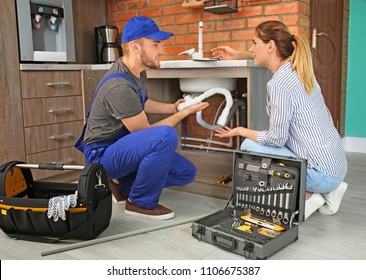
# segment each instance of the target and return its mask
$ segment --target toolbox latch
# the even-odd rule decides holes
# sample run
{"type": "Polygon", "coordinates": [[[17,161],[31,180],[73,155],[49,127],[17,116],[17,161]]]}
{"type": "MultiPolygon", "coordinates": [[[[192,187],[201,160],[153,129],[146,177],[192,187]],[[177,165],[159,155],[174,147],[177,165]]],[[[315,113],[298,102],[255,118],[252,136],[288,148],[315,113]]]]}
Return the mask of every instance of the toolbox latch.
{"type": "Polygon", "coordinates": [[[198,225],[197,229],[195,233],[198,240],[200,241],[202,240],[202,236],[206,235],[205,234],[206,228],[204,226],[198,225]]]}
{"type": "Polygon", "coordinates": [[[245,241],[244,244],[243,252],[243,256],[247,259],[250,259],[250,254],[254,252],[254,243],[247,241],[245,241]]]}

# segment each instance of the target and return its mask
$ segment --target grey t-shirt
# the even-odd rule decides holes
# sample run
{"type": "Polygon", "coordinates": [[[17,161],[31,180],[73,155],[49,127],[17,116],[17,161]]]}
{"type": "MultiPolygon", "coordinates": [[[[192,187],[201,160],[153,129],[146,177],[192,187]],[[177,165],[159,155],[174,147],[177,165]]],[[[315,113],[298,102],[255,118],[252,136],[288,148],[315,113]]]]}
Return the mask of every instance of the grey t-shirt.
{"type": "MultiPolygon", "coordinates": [[[[83,144],[90,144],[96,142],[113,138],[124,126],[120,119],[136,116],[143,111],[139,91],[126,79],[119,77],[113,77],[108,80],[102,85],[98,91],[91,108],[90,114],[87,120],[87,124],[84,137],[83,144]]],[[[140,78],[135,77],[132,73],[123,63],[121,58],[115,62],[106,75],[111,73],[120,72],[124,73],[128,76],[146,93],[146,84],[147,78],[145,70],[142,72],[140,78]]]]}

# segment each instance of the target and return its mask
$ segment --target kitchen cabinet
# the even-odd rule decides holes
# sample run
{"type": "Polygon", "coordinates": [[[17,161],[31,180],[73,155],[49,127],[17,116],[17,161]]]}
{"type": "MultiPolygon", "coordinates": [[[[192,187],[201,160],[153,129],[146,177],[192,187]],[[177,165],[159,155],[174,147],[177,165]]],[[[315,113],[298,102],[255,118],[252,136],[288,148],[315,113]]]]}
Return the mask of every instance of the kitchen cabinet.
{"type": "MultiPolygon", "coordinates": [[[[268,128],[268,119],[265,108],[266,100],[266,85],[273,74],[265,67],[255,67],[253,61],[232,61],[200,62],[187,60],[185,61],[161,61],[161,69],[149,69],[147,72],[148,80],[148,88],[151,96],[155,99],[165,102],[173,102],[182,97],[183,92],[180,90],[179,79],[184,78],[192,79],[201,78],[205,79],[228,78],[235,78],[242,82],[247,81],[245,86],[247,93],[247,115],[248,127],[253,129],[260,130],[268,128]]],[[[185,148],[184,145],[179,145],[177,151],[194,163],[197,169],[197,174],[195,180],[196,184],[191,186],[177,187],[175,188],[182,190],[209,196],[223,198],[231,191],[232,186],[229,184],[224,185],[215,183],[219,178],[223,176],[231,175],[232,169],[233,151],[225,151],[207,150],[206,146],[189,149],[185,148]]],[[[177,131],[181,138],[185,138],[178,124],[177,131]]]]}
{"type": "MultiPolygon", "coordinates": [[[[73,146],[80,134],[81,129],[83,125],[83,110],[81,76],[81,71],[21,71],[23,121],[24,133],[26,162],[33,163],[41,163],[48,162],[72,165],[85,165],[83,154],[76,150],[73,146]]],[[[33,170],[32,173],[35,178],[41,178],[52,175],[57,175],[65,171],[55,171],[33,170]]]]}
{"type": "MultiPolygon", "coordinates": [[[[73,162],[83,164],[84,160],[83,155],[72,146],[80,133],[84,122],[84,111],[82,70],[87,67],[96,60],[96,52],[94,36],[94,27],[106,24],[105,0],[83,0],[73,1],[73,5],[76,53],[76,61],[73,68],[65,64],[55,64],[51,66],[45,64],[21,65],[19,59],[19,51],[17,33],[16,9],[14,0],[2,0],[0,12],[0,44],[1,54],[0,75],[2,80],[0,84],[0,140],[0,165],[6,162],[15,160],[32,163],[53,162],[63,162],[68,163],[73,162]]],[[[40,179],[55,173],[34,170],[35,179],[40,179]]]]}
{"type": "MultiPolygon", "coordinates": [[[[66,65],[50,64],[21,64],[20,70],[21,91],[22,123],[24,139],[25,155],[23,161],[30,163],[55,163],[77,165],[85,165],[84,155],[73,146],[80,135],[86,118],[85,114],[95,89],[102,78],[111,65],[70,64],[66,65]]],[[[55,171],[33,170],[32,173],[35,179],[41,179],[52,175],[58,175],[66,171],[55,171]]],[[[69,176],[69,178],[77,179],[76,174],[74,178],[69,176]]]]}
{"type": "Polygon", "coordinates": [[[97,52],[94,32],[94,28],[106,24],[106,0],[72,0],[73,9],[74,35],[75,47],[76,63],[81,64],[90,64],[97,63],[97,52]]]}
{"type": "Polygon", "coordinates": [[[211,62],[200,62],[189,60],[179,60],[175,61],[161,61],[161,69],[150,69],[147,71],[149,80],[159,79],[158,87],[149,89],[154,90],[158,96],[164,91],[168,92],[171,87],[167,84],[172,84],[175,79],[175,86],[170,93],[175,98],[180,98],[182,93],[179,88],[179,79],[183,78],[194,79],[205,79],[228,78],[246,79],[247,97],[247,110],[248,128],[259,130],[268,129],[269,123],[266,111],[267,95],[266,84],[271,79],[272,75],[271,71],[265,67],[257,67],[252,60],[227,60],[211,62]]]}

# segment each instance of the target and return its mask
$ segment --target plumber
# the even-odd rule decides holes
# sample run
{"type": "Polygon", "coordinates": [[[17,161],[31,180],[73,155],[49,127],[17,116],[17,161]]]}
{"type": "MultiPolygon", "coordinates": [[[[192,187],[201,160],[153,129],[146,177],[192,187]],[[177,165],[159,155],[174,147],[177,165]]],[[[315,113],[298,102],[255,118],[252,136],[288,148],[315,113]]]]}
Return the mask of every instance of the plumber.
{"type": "Polygon", "coordinates": [[[147,93],[147,80],[146,69],[156,69],[160,67],[160,57],[162,53],[162,41],[170,38],[173,34],[169,32],[161,31],[152,19],[142,16],[136,16],[127,21],[122,36],[122,42],[123,56],[116,61],[99,84],[93,98],[84,133],[75,146],[83,151],[87,163],[95,162],[103,165],[109,178],[114,202],[121,204],[125,199],[125,214],[135,216],[158,220],[174,218],[174,212],[158,203],[161,192],[165,187],[185,185],[192,182],[196,173],[196,168],[191,162],[176,152],[178,139],[175,127],[178,123],[189,115],[205,109],[209,104],[205,102],[187,107],[178,112],[177,106],[185,100],[181,99],[172,104],[154,101],[147,93]],[[167,117],[155,123],[149,123],[148,114],[167,114],[167,117]]]}

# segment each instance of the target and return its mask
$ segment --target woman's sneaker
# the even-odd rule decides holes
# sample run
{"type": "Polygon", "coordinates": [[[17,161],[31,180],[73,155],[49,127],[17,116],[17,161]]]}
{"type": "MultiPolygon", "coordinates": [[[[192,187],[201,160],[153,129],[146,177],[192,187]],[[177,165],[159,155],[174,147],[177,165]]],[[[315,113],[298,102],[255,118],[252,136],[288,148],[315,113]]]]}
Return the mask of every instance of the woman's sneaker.
{"type": "Polygon", "coordinates": [[[312,214],[321,207],[325,203],[325,199],[319,194],[317,193],[313,193],[311,197],[305,201],[305,220],[312,214]]]}
{"type": "Polygon", "coordinates": [[[125,210],[125,214],[131,216],[141,217],[149,219],[158,220],[165,220],[169,219],[174,218],[175,215],[173,211],[161,205],[159,205],[154,209],[148,209],[140,207],[128,200],[126,201],[125,210]]]}
{"type": "Polygon", "coordinates": [[[321,207],[318,210],[319,213],[326,215],[333,215],[337,213],[339,209],[342,199],[347,189],[348,185],[346,182],[342,182],[335,190],[327,194],[323,194],[323,196],[325,200],[325,204],[321,207]]]}

